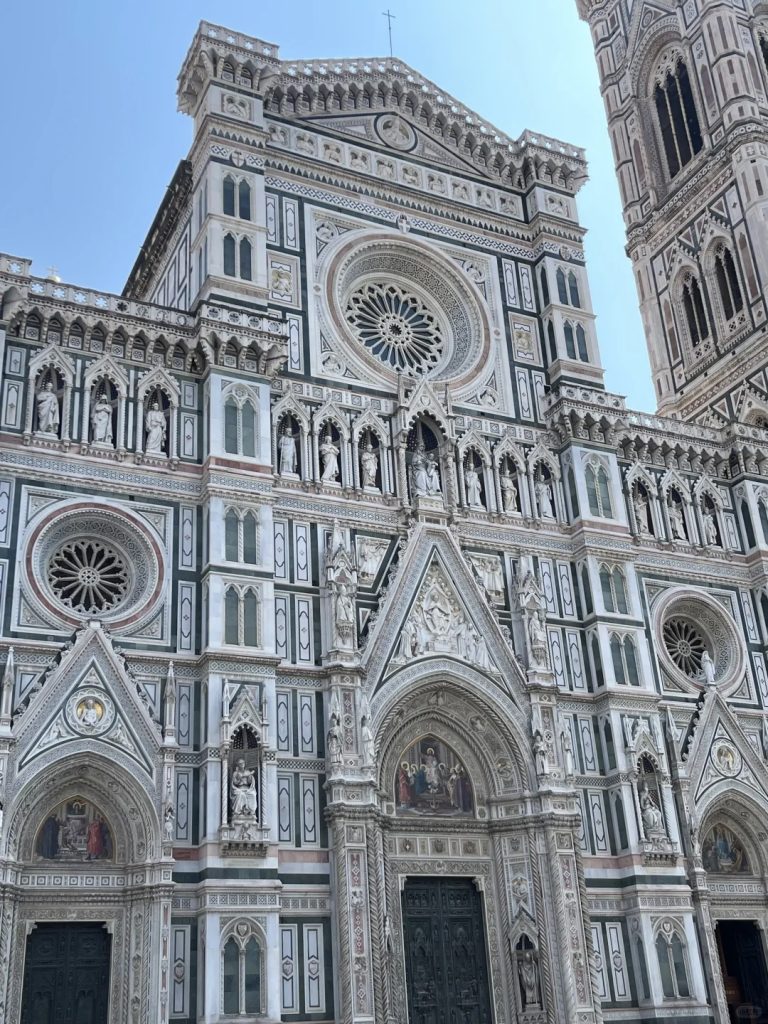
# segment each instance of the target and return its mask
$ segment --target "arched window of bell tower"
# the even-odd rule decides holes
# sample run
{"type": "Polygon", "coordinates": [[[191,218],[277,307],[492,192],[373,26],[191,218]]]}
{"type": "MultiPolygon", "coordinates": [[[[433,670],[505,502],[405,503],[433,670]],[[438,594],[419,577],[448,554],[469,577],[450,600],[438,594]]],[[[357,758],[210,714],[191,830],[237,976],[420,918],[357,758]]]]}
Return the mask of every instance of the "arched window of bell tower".
{"type": "Polygon", "coordinates": [[[696,277],[689,272],[683,280],[682,295],[683,306],[691,345],[695,348],[703,341],[709,337],[709,327],[700,286],[696,277]]]}
{"type": "Polygon", "coordinates": [[[724,316],[726,321],[730,321],[733,317],[743,309],[744,303],[740,282],[733,256],[730,250],[725,244],[720,244],[715,251],[714,269],[724,316]]]}
{"type": "Polygon", "coordinates": [[[687,65],[681,56],[672,54],[662,61],[657,71],[653,94],[663,146],[670,178],[674,178],[703,148],[703,139],[687,65]]]}

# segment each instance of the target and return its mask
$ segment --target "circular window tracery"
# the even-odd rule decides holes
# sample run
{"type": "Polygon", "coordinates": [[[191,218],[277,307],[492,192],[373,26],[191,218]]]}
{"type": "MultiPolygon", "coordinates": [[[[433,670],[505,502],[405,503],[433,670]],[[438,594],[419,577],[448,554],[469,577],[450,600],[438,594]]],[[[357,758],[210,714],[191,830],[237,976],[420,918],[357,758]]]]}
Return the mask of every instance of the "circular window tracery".
{"type": "Polygon", "coordinates": [[[712,594],[694,589],[672,588],[658,598],[654,605],[654,631],[659,640],[656,647],[660,664],[672,684],[689,692],[696,692],[706,685],[714,685],[727,694],[742,684],[746,667],[746,656],[740,632],[726,607],[712,594]],[[710,656],[705,666],[704,653],[710,656]]]}
{"type": "Polygon", "coordinates": [[[397,370],[419,372],[425,372],[438,365],[445,349],[445,341],[436,315],[419,297],[394,284],[369,282],[349,296],[345,317],[364,345],[383,362],[397,370]]]}
{"type": "Polygon", "coordinates": [[[677,667],[693,680],[700,675],[702,667],[702,656],[706,646],[706,642],[702,634],[694,623],[687,619],[679,616],[674,616],[666,620],[663,627],[663,637],[668,653],[677,667]]]}
{"type": "Polygon", "coordinates": [[[48,566],[48,582],[57,598],[65,605],[78,613],[90,614],[116,608],[125,598],[129,584],[129,572],[123,557],[116,549],[98,540],[78,539],[64,543],[53,555],[48,566]]]}
{"type": "Polygon", "coordinates": [[[151,612],[162,592],[162,576],[163,555],[156,539],[141,520],[116,508],[88,503],[53,509],[38,522],[29,539],[24,560],[24,573],[30,598],[34,597],[44,614],[77,627],[85,619],[99,618],[110,624],[110,629],[136,623],[151,612]]]}

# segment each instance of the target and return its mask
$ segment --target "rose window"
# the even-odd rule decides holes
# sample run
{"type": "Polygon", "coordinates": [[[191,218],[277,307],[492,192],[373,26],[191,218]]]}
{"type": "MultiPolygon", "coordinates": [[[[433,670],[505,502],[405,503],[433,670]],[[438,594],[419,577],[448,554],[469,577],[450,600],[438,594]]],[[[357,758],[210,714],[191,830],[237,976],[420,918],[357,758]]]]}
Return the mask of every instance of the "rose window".
{"type": "Polygon", "coordinates": [[[425,372],[435,367],[442,357],[445,346],[437,317],[419,298],[392,284],[369,283],[352,294],[348,301],[345,315],[348,322],[364,345],[380,360],[394,369],[409,372],[425,372]]]}
{"type": "Polygon", "coordinates": [[[115,608],[122,602],[128,590],[129,576],[127,565],[119,552],[101,541],[89,539],[77,539],[66,543],[57,550],[50,561],[47,573],[49,585],[62,604],[81,614],[97,613],[115,608]]]}
{"type": "Polygon", "coordinates": [[[679,617],[672,617],[663,624],[663,637],[666,648],[675,665],[690,678],[697,678],[701,670],[702,655],[707,646],[704,637],[694,624],[687,620],[679,617]]]}

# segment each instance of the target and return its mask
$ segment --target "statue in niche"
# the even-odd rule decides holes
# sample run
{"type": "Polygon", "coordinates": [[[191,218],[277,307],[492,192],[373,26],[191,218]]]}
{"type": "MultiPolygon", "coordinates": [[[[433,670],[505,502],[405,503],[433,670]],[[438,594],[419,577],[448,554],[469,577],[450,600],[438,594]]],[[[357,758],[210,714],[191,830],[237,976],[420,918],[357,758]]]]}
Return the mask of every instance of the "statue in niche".
{"type": "Polygon", "coordinates": [[[455,753],[443,742],[432,736],[427,736],[414,743],[401,756],[395,779],[395,790],[398,814],[455,816],[472,814],[474,810],[472,789],[466,769],[455,753]]]}
{"type": "Polygon", "coordinates": [[[687,541],[684,516],[681,505],[675,499],[670,499],[669,506],[669,516],[672,535],[672,539],[687,541]]]}
{"type": "Polygon", "coordinates": [[[338,715],[335,711],[331,713],[326,742],[327,752],[331,767],[337,767],[342,765],[342,737],[338,715]]]}
{"type": "Polygon", "coordinates": [[[549,483],[540,471],[535,481],[535,489],[539,518],[547,520],[555,520],[555,515],[551,488],[549,483]]]}
{"type": "Polygon", "coordinates": [[[38,393],[36,397],[38,430],[42,433],[58,435],[60,423],[60,417],[59,400],[54,390],[52,381],[48,381],[38,393]]]}
{"type": "Polygon", "coordinates": [[[236,762],[231,778],[230,793],[233,817],[244,816],[256,816],[258,812],[258,797],[254,772],[246,767],[245,759],[239,758],[236,762]]]}
{"type": "Polygon", "coordinates": [[[465,468],[464,474],[467,502],[471,508],[484,508],[482,500],[480,477],[475,465],[470,461],[465,468]]]}
{"type": "Polygon", "coordinates": [[[533,737],[532,743],[536,767],[536,773],[540,776],[548,775],[548,750],[542,733],[537,729],[533,737]]]}
{"type": "Polygon", "coordinates": [[[146,434],[145,451],[149,454],[164,454],[167,428],[165,414],[160,408],[159,404],[156,400],[145,414],[145,430],[146,434]]]}
{"type": "Polygon", "coordinates": [[[427,464],[426,468],[427,474],[427,492],[430,497],[442,494],[441,488],[438,462],[434,453],[430,452],[427,456],[427,464]]]}
{"type": "Polygon", "coordinates": [[[370,726],[370,714],[363,714],[361,717],[361,739],[363,759],[364,766],[373,766],[375,763],[375,741],[373,733],[370,726]]]}
{"type": "Polygon", "coordinates": [[[560,734],[563,753],[564,768],[566,779],[572,779],[575,774],[575,760],[574,755],[573,740],[570,728],[564,725],[560,734]]]}
{"type": "Polygon", "coordinates": [[[342,582],[338,586],[335,595],[335,617],[336,635],[341,646],[348,646],[354,633],[354,601],[346,584],[342,582]]]}
{"type": "Polygon", "coordinates": [[[638,487],[633,498],[633,503],[637,528],[639,536],[645,537],[650,535],[649,522],[649,507],[648,502],[638,487]]]}
{"type": "Polygon", "coordinates": [[[101,392],[97,398],[91,412],[92,439],[95,444],[113,445],[112,425],[112,407],[104,392],[101,392]]]}
{"type": "Polygon", "coordinates": [[[547,667],[547,657],[548,643],[545,622],[546,624],[545,613],[541,608],[536,613],[531,615],[529,619],[529,635],[531,659],[533,667],[547,667]]]}
{"type": "Polygon", "coordinates": [[[541,587],[532,570],[527,569],[520,580],[517,590],[517,602],[523,620],[528,657],[529,668],[548,668],[548,642],[546,630],[546,608],[544,596],[541,587]]]}
{"type": "Polygon", "coordinates": [[[279,452],[279,474],[282,476],[296,476],[297,462],[297,452],[295,439],[290,424],[286,422],[278,442],[279,452]]]}
{"type": "Polygon", "coordinates": [[[167,843],[173,843],[175,836],[175,812],[172,804],[168,803],[165,808],[163,828],[164,834],[164,841],[167,843]]]}
{"type": "Polygon", "coordinates": [[[714,547],[719,546],[716,519],[712,511],[705,509],[702,514],[703,527],[705,543],[707,546],[714,547]]]}
{"type": "Polygon", "coordinates": [[[730,828],[722,824],[715,824],[707,836],[702,847],[702,860],[703,866],[708,872],[728,874],[741,873],[748,873],[750,869],[748,859],[742,842],[730,828]]]}
{"type": "Polygon", "coordinates": [[[499,556],[482,557],[478,556],[471,556],[471,562],[488,596],[495,600],[502,600],[504,593],[504,579],[502,566],[499,556]]]}
{"type": "Polygon", "coordinates": [[[338,468],[338,458],[340,453],[340,449],[334,442],[330,432],[326,432],[322,445],[320,447],[320,453],[323,465],[321,480],[326,483],[333,482],[338,482],[339,469],[338,468]]]}
{"type": "Polygon", "coordinates": [[[503,508],[505,512],[514,512],[518,511],[518,491],[515,478],[507,467],[500,475],[500,484],[502,495],[503,508]]]}
{"type": "Polygon", "coordinates": [[[518,959],[518,972],[524,1009],[530,1009],[539,1006],[538,975],[537,965],[532,949],[527,949],[518,959]]]}
{"type": "Polygon", "coordinates": [[[378,489],[376,479],[379,461],[377,453],[369,439],[361,454],[362,481],[364,489],[378,489]]]}
{"type": "Polygon", "coordinates": [[[648,787],[647,781],[643,780],[639,794],[639,801],[644,830],[647,838],[662,836],[666,836],[666,832],[662,813],[648,787]]]}
{"type": "Polygon", "coordinates": [[[411,483],[414,496],[426,496],[429,492],[429,481],[425,448],[423,442],[420,442],[417,447],[412,459],[411,468],[411,483]]]}

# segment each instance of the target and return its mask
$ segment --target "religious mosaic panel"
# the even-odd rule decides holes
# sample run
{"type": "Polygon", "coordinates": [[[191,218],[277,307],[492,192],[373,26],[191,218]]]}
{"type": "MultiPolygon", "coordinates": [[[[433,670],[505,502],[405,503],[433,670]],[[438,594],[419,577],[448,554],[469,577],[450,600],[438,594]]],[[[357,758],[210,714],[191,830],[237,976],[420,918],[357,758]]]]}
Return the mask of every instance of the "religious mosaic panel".
{"type": "Polygon", "coordinates": [[[89,801],[77,797],[61,804],[47,817],[38,834],[34,846],[35,854],[38,859],[45,861],[74,862],[101,860],[112,860],[114,856],[113,834],[103,814],[89,801]]]}
{"type": "Polygon", "coordinates": [[[709,872],[725,874],[742,873],[748,873],[750,869],[747,854],[740,840],[731,829],[722,824],[715,824],[707,835],[702,848],[702,856],[704,868],[709,872]]]}
{"type": "Polygon", "coordinates": [[[397,771],[396,786],[398,813],[414,815],[442,815],[447,816],[470,815],[474,813],[474,803],[472,787],[467,771],[459,758],[448,745],[433,736],[426,736],[409,747],[402,755],[397,771]]]}

